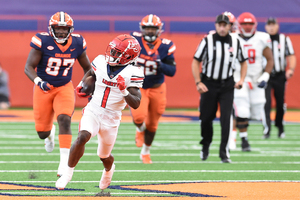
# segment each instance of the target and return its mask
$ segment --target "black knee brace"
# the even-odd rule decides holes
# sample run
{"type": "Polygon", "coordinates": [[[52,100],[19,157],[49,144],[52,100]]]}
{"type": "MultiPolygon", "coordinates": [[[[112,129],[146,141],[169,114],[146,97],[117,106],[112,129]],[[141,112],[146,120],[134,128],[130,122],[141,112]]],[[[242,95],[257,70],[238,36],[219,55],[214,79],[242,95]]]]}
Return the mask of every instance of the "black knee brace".
{"type": "Polygon", "coordinates": [[[249,119],[247,118],[243,118],[237,117],[236,120],[237,122],[236,127],[240,129],[245,128],[246,128],[250,125],[248,123],[249,119]],[[241,121],[242,124],[240,124],[241,121]]]}

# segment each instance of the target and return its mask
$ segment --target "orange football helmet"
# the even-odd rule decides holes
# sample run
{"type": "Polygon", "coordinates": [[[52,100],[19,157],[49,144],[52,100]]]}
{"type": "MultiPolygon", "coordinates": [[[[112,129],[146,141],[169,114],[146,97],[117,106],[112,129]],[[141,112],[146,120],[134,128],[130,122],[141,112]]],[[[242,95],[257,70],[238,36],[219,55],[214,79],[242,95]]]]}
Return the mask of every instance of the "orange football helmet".
{"type": "Polygon", "coordinates": [[[139,42],[133,37],[129,35],[125,34],[124,35],[120,35],[113,39],[109,44],[106,50],[105,57],[107,63],[112,66],[117,66],[115,65],[122,66],[127,65],[133,62],[135,62],[138,57],[140,53],[141,49],[139,42]]]}
{"type": "Polygon", "coordinates": [[[250,37],[254,34],[257,29],[257,21],[254,15],[248,12],[244,12],[239,16],[237,20],[238,22],[238,26],[240,33],[241,34],[245,37],[250,37]]]}
{"type": "Polygon", "coordinates": [[[140,23],[140,30],[142,33],[145,40],[151,43],[152,42],[156,40],[160,35],[163,31],[162,29],[163,25],[163,24],[158,16],[152,14],[148,14],[150,15],[145,16],[140,23]],[[151,32],[152,31],[147,31],[144,29],[149,27],[157,29],[155,33],[151,32]]]}
{"type": "Polygon", "coordinates": [[[70,34],[74,31],[73,20],[68,14],[62,11],[61,11],[59,12],[58,12],[53,15],[52,16],[49,21],[49,25],[48,27],[50,35],[54,38],[57,43],[63,43],[69,38],[70,34]],[[69,28],[67,36],[63,38],[57,36],[55,32],[55,27],[61,27],[67,27],[69,28]]]}
{"type": "Polygon", "coordinates": [[[231,12],[225,11],[223,14],[227,16],[229,19],[230,23],[235,23],[236,19],[235,17],[231,12]]]}
{"type": "Polygon", "coordinates": [[[234,32],[235,32],[237,28],[236,25],[237,27],[236,22],[236,18],[235,17],[231,12],[225,11],[223,14],[227,16],[228,16],[229,20],[231,24],[231,30],[229,31],[234,32]]]}

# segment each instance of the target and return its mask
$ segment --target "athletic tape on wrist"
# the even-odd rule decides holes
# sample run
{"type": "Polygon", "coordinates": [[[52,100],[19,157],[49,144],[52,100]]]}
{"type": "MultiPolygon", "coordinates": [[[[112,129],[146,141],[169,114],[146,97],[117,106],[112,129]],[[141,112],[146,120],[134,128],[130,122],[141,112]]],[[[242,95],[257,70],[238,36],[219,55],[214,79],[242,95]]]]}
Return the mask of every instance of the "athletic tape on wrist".
{"type": "Polygon", "coordinates": [[[34,80],[34,83],[37,85],[39,85],[37,84],[43,80],[41,78],[37,76],[34,80]]]}

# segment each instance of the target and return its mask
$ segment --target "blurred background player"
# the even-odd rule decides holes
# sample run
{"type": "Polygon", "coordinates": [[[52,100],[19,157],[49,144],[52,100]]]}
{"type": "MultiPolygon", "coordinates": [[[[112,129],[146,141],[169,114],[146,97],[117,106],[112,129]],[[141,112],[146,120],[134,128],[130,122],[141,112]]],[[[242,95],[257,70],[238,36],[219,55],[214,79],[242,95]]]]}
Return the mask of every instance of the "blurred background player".
{"type": "MultiPolygon", "coordinates": [[[[101,55],[97,56],[92,63],[92,69],[83,77],[82,82],[89,76],[94,76],[96,79],[94,92],[91,100],[83,110],[83,115],[80,122],[78,137],[72,146],[69,158],[67,171],[56,183],[56,188],[60,189],[64,189],[67,184],[72,178],[74,169],[80,158],[84,155],[85,144],[93,137],[97,135],[98,141],[98,145],[97,154],[103,163],[104,167],[101,179],[98,187],[103,190],[109,186],[115,169],[114,158],[111,153],[117,137],[118,129],[120,124],[122,111],[127,103],[133,110],[140,106],[141,94],[139,89],[142,85],[144,76],[142,68],[133,65],[140,53],[141,48],[139,42],[133,37],[129,35],[119,35],[108,45],[105,56],[101,55]]],[[[81,92],[82,84],[76,87],[77,94],[81,96],[89,96],[81,92]]]]}
{"type": "Polygon", "coordinates": [[[164,81],[164,76],[166,75],[171,77],[175,75],[176,69],[176,65],[174,55],[176,48],[175,44],[170,40],[163,38],[158,38],[162,32],[163,24],[158,16],[151,14],[144,17],[140,23],[140,27],[141,33],[133,32],[132,34],[139,42],[142,48],[141,53],[135,64],[143,68],[145,77],[142,90],[141,88],[142,97],[141,104],[139,108],[135,110],[131,109],[131,114],[133,118],[133,121],[136,126],[136,147],[142,147],[140,158],[145,164],[151,164],[152,162],[150,155],[150,148],[154,139],[155,134],[158,127],[159,119],[165,110],[166,104],[166,85],[164,81]]]}
{"type": "Polygon", "coordinates": [[[230,24],[230,32],[233,33],[237,30],[236,18],[235,17],[231,12],[225,11],[223,14],[227,16],[229,18],[230,24]]]}
{"type": "Polygon", "coordinates": [[[53,119],[54,113],[57,120],[59,129],[60,163],[58,169],[57,175],[61,176],[66,167],[72,140],[72,135],[70,127],[71,118],[74,111],[75,101],[74,88],[71,81],[73,66],[76,60],[78,60],[85,73],[90,69],[90,62],[86,54],[86,43],[84,38],[78,34],[72,34],[74,29],[73,24],[73,19],[66,13],[62,11],[54,14],[49,21],[49,32],[38,33],[32,37],[30,45],[32,48],[28,56],[25,68],[25,73],[31,81],[35,82],[33,101],[33,107],[36,130],[40,138],[45,140],[45,148],[47,152],[52,152],[54,148],[55,127],[53,124],[53,119]]]}
{"type": "Polygon", "coordinates": [[[0,64],[0,109],[4,110],[9,108],[10,107],[9,94],[10,96],[9,89],[9,85],[8,87],[9,82],[9,78],[8,73],[4,70],[3,69],[1,63],[0,64]]]}
{"type": "MultiPolygon", "coordinates": [[[[244,84],[241,90],[235,90],[234,95],[234,104],[236,120],[236,126],[239,130],[239,134],[242,141],[242,151],[252,151],[248,140],[247,128],[249,124],[249,119],[262,120],[264,105],[266,101],[264,88],[265,88],[269,79],[273,66],[273,59],[272,52],[270,48],[271,42],[270,36],[266,33],[262,32],[256,30],[257,26],[257,21],[254,15],[248,12],[244,12],[237,18],[239,31],[237,36],[244,46],[245,51],[248,56],[247,65],[248,63],[247,73],[244,84]],[[267,62],[265,70],[263,66],[263,57],[266,57],[267,62]]],[[[235,77],[235,80],[239,80],[239,77],[235,77]]]]}
{"type": "Polygon", "coordinates": [[[266,139],[270,137],[271,125],[270,113],[271,111],[271,90],[273,90],[276,103],[276,112],[275,125],[278,129],[278,138],[285,138],[283,119],[286,108],[285,103],[285,91],[286,81],[292,77],[294,73],[296,66],[296,58],[293,47],[292,43],[289,37],[279,32],[279,24],[275,18],[271,17],[266,21],[265,30],[269,33],[272,41],[272,49],[274,61],[274,67],[271,74],[267,87],[265,91],[266,97],[265,112],[264,127],[265,125],[264,134],[264,138],[266,139]],[[286,71],[287,61],[289,67],[286,71]]]}

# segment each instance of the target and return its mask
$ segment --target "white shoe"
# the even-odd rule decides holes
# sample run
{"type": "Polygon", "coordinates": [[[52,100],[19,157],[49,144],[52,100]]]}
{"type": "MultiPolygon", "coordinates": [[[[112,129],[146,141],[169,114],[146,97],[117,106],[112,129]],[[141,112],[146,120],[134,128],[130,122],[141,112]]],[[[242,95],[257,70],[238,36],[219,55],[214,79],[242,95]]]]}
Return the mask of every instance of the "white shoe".
{"type": "Polygon", "coordinates": [[[57,177],[63,177],[61,176],[65,173],[66,169],[67,166],[62,166],[64,165],[60,164],[59,165],[57,173],[57,177]]]}
{"type": "Polygon", "coordinates": [[[49,153],[53,151],[55,143],[54,144],[55,134],[55,125],[53,124],[49,137],[48,137],[44,140],[45,144],[45,148],[48,153],[49,151],[49,153]],[[50,136],[50,140],[49,138],[50,136]]]}
{"type": "Polygon", "coordinates": [[[236,148],[236,139],[229,139],[229,149],[231,150],[235,150],[236,148]]]}
{"type": "Polygon", "coordinates": [[[71,181],[72,177],[72,175],[69,175],[65,174],[59,178],[56,182],[56,188],[60,190],[64,190],[64,189],[68,183],[69,182],[71,181]]]}
{"type": "Polygon", "coordinates": [[[107,172],[104,167],[102,175],[99,185],[99,188],[102,190],[106,189],[110,184],[112,179],[113,174],[115,169],[115,165],[114,162],[110,170],[110,171],[107,172]]]}

